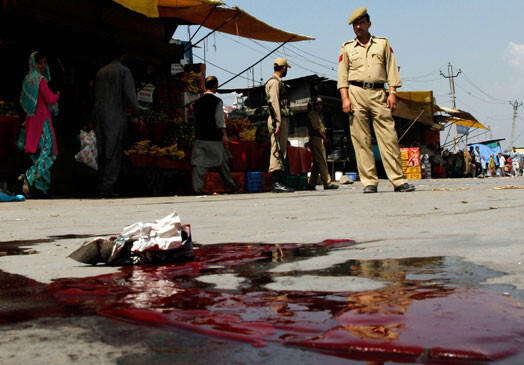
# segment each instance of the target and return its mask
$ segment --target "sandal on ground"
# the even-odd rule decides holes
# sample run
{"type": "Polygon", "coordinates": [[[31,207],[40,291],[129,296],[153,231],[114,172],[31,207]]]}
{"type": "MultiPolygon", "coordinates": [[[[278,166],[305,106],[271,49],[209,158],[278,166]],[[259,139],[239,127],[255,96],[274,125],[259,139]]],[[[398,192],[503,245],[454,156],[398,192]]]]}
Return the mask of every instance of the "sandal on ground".
{"type": "Polygon", "coordinates": [[[18,180],[22,182],[22,188],[23,194],[27,197],[29,197],[30,193],[30,189],[29,182],[26,175],[25,174],[21,174],[18,178],[18,180]]]}

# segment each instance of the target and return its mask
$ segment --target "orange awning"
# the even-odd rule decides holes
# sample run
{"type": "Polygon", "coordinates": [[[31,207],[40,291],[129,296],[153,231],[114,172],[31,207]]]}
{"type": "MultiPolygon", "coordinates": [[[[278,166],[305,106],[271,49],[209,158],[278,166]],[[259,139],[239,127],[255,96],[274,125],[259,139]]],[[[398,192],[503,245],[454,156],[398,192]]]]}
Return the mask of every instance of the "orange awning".
{"type": "Polygon", "coordinates": [[[207,28],[218,31],[242,37],[272,42],[293,42],[314,39],[309,37],[288,32],[275,28],[260,20],[254,17],[238,7],[231,8],[220,6],[224,3],[216,0],[112,0],[129,9],[147,16],[151,17],[174,18],[179,19],[187,24],[202,25],[207,28]]]}

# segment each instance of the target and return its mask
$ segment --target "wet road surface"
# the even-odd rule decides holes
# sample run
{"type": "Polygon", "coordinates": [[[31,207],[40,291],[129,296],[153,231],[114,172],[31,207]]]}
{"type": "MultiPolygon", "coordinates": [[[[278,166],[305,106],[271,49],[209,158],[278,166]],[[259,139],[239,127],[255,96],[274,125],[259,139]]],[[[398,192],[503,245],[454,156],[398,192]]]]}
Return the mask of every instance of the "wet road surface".
{"type": "MultiPolygon", "coordinates": [[[[354,241],[339,240],[308,244],[279,244],[275,245],[233,244],[197,247],[195,261],[164,266],[124,267],[118,273],[85,278],[59,279],[48,285],[17,275],[0,272],[0,327],[5,335],[1,347],[16,346],[9,334],[24,325],[28,333],[48,330],[58,335],[74,328],[87,330],[77,336],[83,340],[122,346],[123,351],[113,353],[107,361],[131,363],[182,361],[212,361],[219,353],[225,363],[259,363],[271,361],[303,363],[362,361],[434,363],[481,363],[493,359],[500,363],[517,363],[523,358],[524,308],[511,298],[521,299],[523,293],[503,287],[481,285],[486,279],[500,277],[501,273],[452,257],[434,257],[378,260],[347,260],[324,268],[305,270],[303,264],[320,256],[343,254],[360,249],[354,241]]],[[[78,360],[73,353],[64,355],[66,360],[78,360]]]]}

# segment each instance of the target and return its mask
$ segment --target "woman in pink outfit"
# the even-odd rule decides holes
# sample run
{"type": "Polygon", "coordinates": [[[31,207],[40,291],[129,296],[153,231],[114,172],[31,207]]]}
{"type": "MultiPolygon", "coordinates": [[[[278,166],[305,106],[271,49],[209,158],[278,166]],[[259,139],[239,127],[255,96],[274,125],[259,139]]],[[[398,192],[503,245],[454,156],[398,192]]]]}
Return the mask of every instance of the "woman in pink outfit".
{"type": "Polygon", "coordinates": [[[59,92],[55,94],[49,89],[50,74],[45,55],[40,52],[33,52],[29,59],[29,72],[24,79],[20,101],[22,107],[27,115],[25,121],[25,152],[29,154],[33,164],[24,174],[20,175],[19,180],[23,182],[23,191],[26,196],[30,195],[30,190],[35,188],[39,190],[41,194],[46,195],[51,182],[50,169],[55,160],[58,153],[54,129],[52,123],[52,113],[57,116],[58,108],[59,92]]]}

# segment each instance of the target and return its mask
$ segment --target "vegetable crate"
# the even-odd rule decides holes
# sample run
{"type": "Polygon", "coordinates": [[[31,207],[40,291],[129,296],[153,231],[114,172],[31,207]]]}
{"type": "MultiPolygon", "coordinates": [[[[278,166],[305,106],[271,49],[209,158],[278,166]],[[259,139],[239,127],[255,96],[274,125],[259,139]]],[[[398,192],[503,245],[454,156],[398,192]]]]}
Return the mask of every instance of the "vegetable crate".
{"type": "Polygon", "coordinates": [[[262,172],[246,172],[245,175],[245,192],[249,192],[251,193],[258,192],[262,192],[263,190],[262,176],[262,172]]]}

